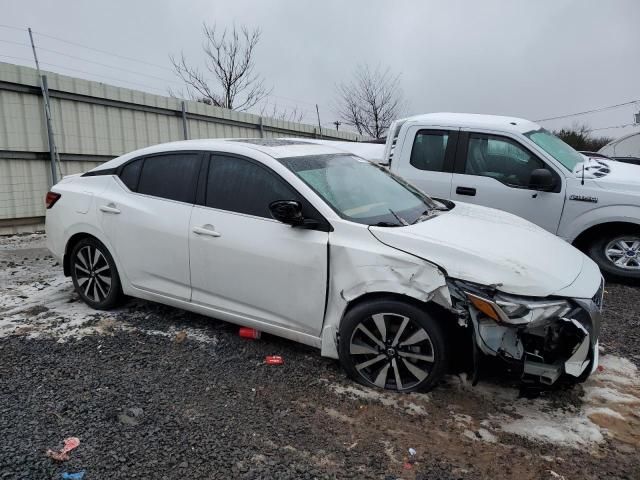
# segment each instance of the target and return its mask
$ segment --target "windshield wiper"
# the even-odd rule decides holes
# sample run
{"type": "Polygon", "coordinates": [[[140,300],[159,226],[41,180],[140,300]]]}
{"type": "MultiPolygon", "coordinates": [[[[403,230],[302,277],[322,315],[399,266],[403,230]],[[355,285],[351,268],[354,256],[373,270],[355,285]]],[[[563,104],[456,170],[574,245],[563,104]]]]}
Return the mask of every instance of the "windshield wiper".
{"type": "MultiPolygon", "coordinates": [[[[429,217],[431,216],[431,210],[429,209],[427,209],[418,216],[414,222],[412,222],[412,225],[420,222],[425,220],[429,217]]],[[[442,209],[437,209],[440,210],[442,209]]]]}
{"type": "Polygon", "coordinates": [[[389,211],[402,225],[406,226],[410,225],[409,224],[406,220],[401,217],[391,209],[389,207],[389,211]]]}

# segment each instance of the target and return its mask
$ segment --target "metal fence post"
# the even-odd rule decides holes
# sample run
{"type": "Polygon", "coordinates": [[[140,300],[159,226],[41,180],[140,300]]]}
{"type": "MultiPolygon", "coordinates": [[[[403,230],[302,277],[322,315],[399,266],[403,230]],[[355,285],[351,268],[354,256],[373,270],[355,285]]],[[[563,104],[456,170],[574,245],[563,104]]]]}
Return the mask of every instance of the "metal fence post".
{"type": "Polygon", "coordinates": [[[48,140],[50,155],[50,164],[52,179],[52,185],[54,185],[58,182],[56,167],[56,149],[53,130],[52,128],[50,107],[49,100],[47,76],[43,74],[41,78],[42,84],[42,89],[44,100],[44,105],[48,140]]]}
{"type": "Polygon", "coordinates": [[[28,32],[39,79],[43,97],[44,109],[48,139],[48,144],[50,153],[52,181],[52,185],[57,184],[56,159],[56,149],[51,121],[51,114],[49,96],[47,79],[46,75],[41,75],[39,63],[31,28],[28,28],[28,32]]]}
{"type": "Polygon", "coordinates": [[[184,100],[182,101],[181,102],[182,118],[183,130],[183,134],[184,140],[188,140],[189,138],[188,129],[187,118],[186,105],[184,100]]]}

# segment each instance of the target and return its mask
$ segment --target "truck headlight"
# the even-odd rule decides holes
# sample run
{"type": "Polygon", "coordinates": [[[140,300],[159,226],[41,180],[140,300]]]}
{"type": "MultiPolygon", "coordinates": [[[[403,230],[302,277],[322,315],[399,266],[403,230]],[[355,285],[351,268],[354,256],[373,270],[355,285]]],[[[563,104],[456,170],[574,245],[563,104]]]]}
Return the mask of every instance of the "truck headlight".
{"type": "Polygon", "coordinates": [[[569,312],[571,309],[569,302],[561,299],[557,300],[539,300],[500,293],[495,294],[493,297],[473,293],[465,290],[465,293],[473,306],[478,310],[499,323],[505,323],[515,325],[520,325],[529,324],[537,321],[543,319],[555,317],[561,317],[569,312]]]}

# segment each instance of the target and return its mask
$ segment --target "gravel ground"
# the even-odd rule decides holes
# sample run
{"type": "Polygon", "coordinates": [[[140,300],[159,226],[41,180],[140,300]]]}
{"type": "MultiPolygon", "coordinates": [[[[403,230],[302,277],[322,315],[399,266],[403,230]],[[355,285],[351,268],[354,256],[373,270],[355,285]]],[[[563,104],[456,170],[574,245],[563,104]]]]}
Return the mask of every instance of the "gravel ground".
{"type": "Polygon", "coordinates": [[[236,326],[137,299],[112,312],[96,312],[83,305],[44,248],[43,235],[0,237],[0,478],[59,479],[62,472],[86,471],[86,479],[121,478],[183,479],[188,478],[296,479],[327,478],[416,479],[635,479],[640,478],[640,343],[636,305],[640,304],[640,288],[609,284],[605,296],[605,320],[602,331],[602,369],[581,386],[549,391],[534,399],[522,398],[506,380],[484,378],[477,387],[471,387],[464,376],[451,375],[432,393],[399,395],[362,388],[346,378],[335,361],[321,358],[315,350],[267,334],[255,342],[238,338],[236,326]],[[55,462],[45,456],[46,449],[61,449],[64,437],[77,436],[81,443],[66,462],[55,462]],[[271,353],[284,356],[284,366],[266,366],[262,360],[271,353]],[[416,463],[405,469],[409,447],[417,450],[416,463]]]}

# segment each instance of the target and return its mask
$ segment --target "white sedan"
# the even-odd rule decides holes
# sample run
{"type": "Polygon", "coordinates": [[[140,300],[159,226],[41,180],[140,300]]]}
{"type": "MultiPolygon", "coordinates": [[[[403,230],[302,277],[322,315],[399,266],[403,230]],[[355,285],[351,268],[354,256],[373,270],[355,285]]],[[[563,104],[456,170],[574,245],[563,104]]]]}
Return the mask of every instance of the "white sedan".
{"type": "Polygon", "coordinates": [[[403,391],[432,389],[446,371],[451,356],[468,353],[469,369],[476,372],[480,355],[501,357],[526,379],[552,384],[561,376],[581,382],[597,365],[597,343],[603,285],[599,270],[591,260],[559,238],[516,216],[488,208],[432,198],[382,168],[336,147],[297,140],[196,140],[152,146],[118,157],[82,175],[66,177],[47,194],[47,243],[82,299],[96,309],[110,309],[125,295],[151,300],[250,327],[320,348],[322,355],[339,359],[350,376],[366,385],[403,391]]]}

